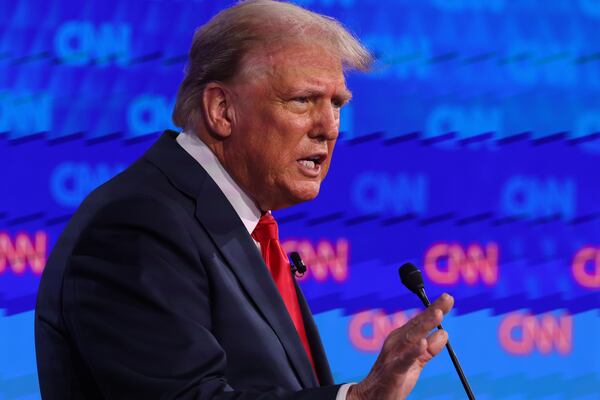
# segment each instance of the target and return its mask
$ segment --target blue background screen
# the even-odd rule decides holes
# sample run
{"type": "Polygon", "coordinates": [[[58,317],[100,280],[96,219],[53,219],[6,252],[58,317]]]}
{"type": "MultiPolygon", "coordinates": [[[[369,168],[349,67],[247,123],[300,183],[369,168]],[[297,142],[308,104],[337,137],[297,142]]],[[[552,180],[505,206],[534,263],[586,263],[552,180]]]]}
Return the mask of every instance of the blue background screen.
{"type": "MultiPolygon", "coordinates": [[[[337,382],[359,381],[367,374],[387,334],[421,309],[418,299],[401,286],[396,269],[407,260],[422,268],[430,298],[447,291],[455,296],[457,306],[444,322],[478,399],[598,399],[600,384],[600,163],[600,0],[421,0],[301,0],[299,5],[337,18],[363,41],[377,59],[372,73],[350,73],[346,79],[354,100],[342,110],[341,132],[330,171],[317,200],[277,212],[285,250],[299,252],[310,269],[300,281],[315,316],[337,382]]],[[[114,1],[0,0],[0,399],[39,399],[33,335],[33,311],[40,277],[45,262],[64,225],[87,194],[138,158],[166,128],[172,128],[171,113],[194,30],[233,1],[147,0],[114,1]]],[[[410,398],[463,399],[465,394],[445,352],[428,365],[410,398]]]]}

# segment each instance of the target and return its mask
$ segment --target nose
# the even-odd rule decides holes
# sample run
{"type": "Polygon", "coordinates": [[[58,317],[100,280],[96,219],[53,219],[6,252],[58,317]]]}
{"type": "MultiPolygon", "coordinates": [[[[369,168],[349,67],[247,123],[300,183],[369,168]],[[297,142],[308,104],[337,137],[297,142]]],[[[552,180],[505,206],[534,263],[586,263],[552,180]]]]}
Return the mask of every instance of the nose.
{"type": "Polygon", "coordinates": [[[314,127],[309,136],[312,138],[322,141],[336,140],[339,135],[339,127],[340,109],[329,102],[324,102],[321,107],[316,108],[314,112],[314,127]]]}

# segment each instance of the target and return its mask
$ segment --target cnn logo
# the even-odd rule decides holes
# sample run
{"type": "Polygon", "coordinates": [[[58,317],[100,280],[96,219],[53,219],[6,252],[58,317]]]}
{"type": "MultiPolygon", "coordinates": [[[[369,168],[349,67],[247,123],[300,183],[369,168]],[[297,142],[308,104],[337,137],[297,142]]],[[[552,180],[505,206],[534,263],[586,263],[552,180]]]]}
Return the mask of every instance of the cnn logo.
{"type": "Polygon", "coordinates": [[[540,353],[545,355],[555,352],[565,355],[570,353],[572,349],[573,324],[571,316],[567,314],[558,317],[550,314],[539,316],[526,313],[517,312],[509,315],[504,318],[499,326],[498,333],[500,344],[508,353],[516,355],[530,355],[536,350],[540,353]]]}
{"type": "Polygon", "coordinates": [[[47,233],[43,231],[39,231],[32,235],[22,232],[16,234],[13,239],[7,232],[0,232],[0,274],[4,273],[8,268],[14,273],[19,275],[24,273],[27,265],[29,265],[34,274],[40,275],[45,267],[48,244],[48,238],[47,233]]]}
{"type": "Polygon", "coordinates": [[[347,280],[348,276],[349,254],[350,243],[345,239],[339,239],[335,242],[324,240],[314,243],[308,240],[296,240],[290,239],[282,242],[282,246],[286,254],[293,252],[298,252],[306,265],[307,270],[303,276],[298,278],[298,280],[304,280],[311,276],[318,281],[324,281],[330,277],[339,282],[347,280]]]}
{"type": "Polygon", "coordinates": [[[427,276],[432,282],[442,285],[453,285],[462,280],[469,285],[474,285],[481,282],[489,286],[496,284],[498,279],[498,269],[499,249],[497,243],[491,242],[483,246],[479,244],[471,244],[465,247],[457,243],[449,243],[443,242],[432,245],[426,253],[424,263],[424,270],[427,276]]]}
{"type": "Polygon", "coordinates": [[[405,324],[411,318],[405,312],[401,311],[389,315],[380,310],[376,309],[358,313],[353,316],[349,324],[348,331],[349,337],[352,344],[356,349],[366,352],[378,352],[381,348],[387,336],[395,329],[405,324]]]}

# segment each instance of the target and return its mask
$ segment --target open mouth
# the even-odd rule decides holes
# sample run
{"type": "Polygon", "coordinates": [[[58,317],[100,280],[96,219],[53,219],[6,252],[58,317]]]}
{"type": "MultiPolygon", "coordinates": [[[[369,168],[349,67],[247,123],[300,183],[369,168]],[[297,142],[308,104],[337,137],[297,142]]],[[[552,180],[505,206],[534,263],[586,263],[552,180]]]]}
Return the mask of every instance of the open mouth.
{"type": "Polygon", "coordinates": [[[297,160],[299,164],[306,168],[306,169],[313,170],[317,171],[320,170],[321,165],[324,161],[326,159],[326,155],[322,154],[318,154],[320,155],[315,155],[304,158],[297,160]]]}

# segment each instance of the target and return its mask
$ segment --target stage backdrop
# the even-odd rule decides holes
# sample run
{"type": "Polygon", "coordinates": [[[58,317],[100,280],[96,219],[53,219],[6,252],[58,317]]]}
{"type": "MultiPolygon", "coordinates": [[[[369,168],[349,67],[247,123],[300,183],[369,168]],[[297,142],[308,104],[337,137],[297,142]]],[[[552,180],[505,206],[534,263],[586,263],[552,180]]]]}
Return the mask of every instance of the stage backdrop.
{"type": "MultiPolygon", "coordinates": [[[[478,399],[598,399],[600,384],[600,164],[600,0],[513,1],[505,0],[302,0],[301,6],[339,18],[371,49],[377,60],[373,73],[347,76],[355,98],[343,111],[340,138],[329,174],[318,200],[277,213],[287,251],[299,250],[309,268],[301,283],[317,320],[337,382],[358,381],[367,374],[387,334],[420,309],[419,301],[399,283],[397,268],[408,260],[421,267],[431,297],[446,291],[455,295],[457,305],[445,324],[478,399]]],[[[170,114],[194,29],[232,1],[101,0],[79,1],[0,1],[0,399],[39,399],[34,353],[33,312],[39,280],[48,255],[66,223],[86,194],[130,164],[146,150],[163,129],[171,127],[170,114]]],[[[465,397],[447,354],[442,354],[427,367],[411,399],[461,399],[465,397]]]]}

